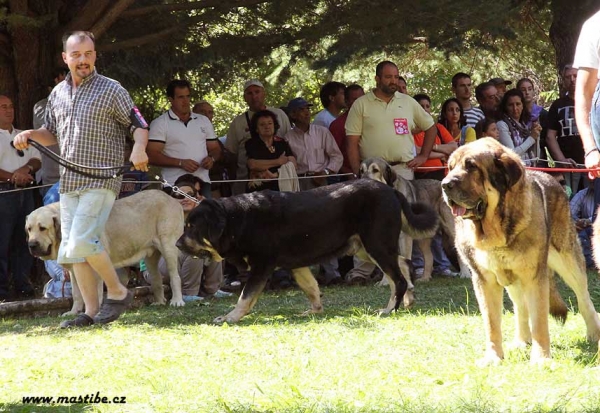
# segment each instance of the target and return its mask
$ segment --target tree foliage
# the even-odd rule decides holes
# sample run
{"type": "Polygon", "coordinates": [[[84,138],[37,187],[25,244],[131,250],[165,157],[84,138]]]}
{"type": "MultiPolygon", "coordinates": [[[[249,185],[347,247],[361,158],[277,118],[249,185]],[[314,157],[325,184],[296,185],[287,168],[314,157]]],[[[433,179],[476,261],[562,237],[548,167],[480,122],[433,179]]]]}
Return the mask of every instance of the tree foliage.
{"type": "MultiPolygon", "coordinates": [[[[336,76],[336,80],[369,82],[377,59],[387,57],[401,61],[407,55],[415,58],[400,64],[413,83],[423,89],[435,79],[448,79],[456,69],[509,76],[531,73],[542,87],[549,82],[547,72],[570,59],[581,22],[600,7],[598,0],[479,0],[306,0],[302,2],[268,0],[0,0],[0,89],[14,98],[18,108],[18,126],[30,125],[32,105],[44,95],[52,68],[60,63],[61,35],[68,30],[92,30],[97,37],[98,67],[101,72],[120,81],[138,96],[148,108],[160,102],[160,89],[173,77],[191,77],[201,94],[217,98],[234,94],[240,96],[239,81],[254,75],[268,81],[272,98],[279,104],[301,92],[314,100],[318,85],[336,76]]],[[[230,103],[230,110],[240,109],[230,103]]]]}

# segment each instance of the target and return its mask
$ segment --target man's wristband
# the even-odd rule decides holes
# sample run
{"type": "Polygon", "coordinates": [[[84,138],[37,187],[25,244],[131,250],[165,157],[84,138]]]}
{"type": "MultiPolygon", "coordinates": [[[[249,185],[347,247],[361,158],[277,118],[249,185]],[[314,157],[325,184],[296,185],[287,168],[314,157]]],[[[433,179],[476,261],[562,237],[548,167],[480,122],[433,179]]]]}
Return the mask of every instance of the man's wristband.
{"type": "Polygon", "coordinates": [[[590,154],[594,152],[598,152],[599,150],[598,148],[594,148],[592,149],[586,153],[585,154],[585,158],[587,158],[590,154]]]}

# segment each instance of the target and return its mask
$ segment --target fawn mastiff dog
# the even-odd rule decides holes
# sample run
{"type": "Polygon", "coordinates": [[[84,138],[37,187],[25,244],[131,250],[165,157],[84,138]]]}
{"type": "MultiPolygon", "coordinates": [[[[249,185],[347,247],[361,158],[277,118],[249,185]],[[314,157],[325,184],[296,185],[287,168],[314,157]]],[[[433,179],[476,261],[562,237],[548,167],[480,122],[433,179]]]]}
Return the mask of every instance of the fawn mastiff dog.
{"type": "Polygon", "coordinates": [[[216,318],[214,322],[237,322],[252,309],[273,271],[278,267],[291,269],[295,280],[310,300],[312,313],[323,312],[318,285],[310,271],[305,267],[322,262],[328,258],[358,254],[360,258],[375,263],[390,280],[391,297],[384,312],[388,313],[398,308],[400,300],[408,288],[398,266],[398,240],[401,229],[416,236],[434,230],[437,226],[436,215],[430,207],[420,204],[410,204],[405,197],[384,184],[371,180],[361,180],[331,185],[297,193],[265,191],[212,200],[205,200],[188,215],[183,234],[177,243],[178,247],[189,254],[219,261],[227,259],[243,270],[250,268],[250,275],[234,310],[226,315],[216,318]]]}
{"type": "Polygon", "coordinates": [[[600,338],[600,320],[589,295],[584,258],[571,217],[567,196],[555,179],[544,173],[525,169],[518,155],[492,138],[485,138],[461,147],[452,154],[449,160],[449,173],[442,183],[445,199],[456,218],[456,239],[459,252],[471,269],[473,284],[484,322],[486,338],[486,349],[481,364],[497,363],[504,357],[501,330],[503,288],[507,290],[514,305],[516,323],[515,344],[519,346],[531,345],[531,363],[540,363],[550,358],[550,342],[548,326],[548,312],[564,323],[567,313],[567,307],[557,291],[553,279],[554,272],[558,273],[575,292],[579,309],[586,323],[588,339],[598,342],[600,338]]]}
{"type": "MultiPolygon", "coordinates": [[[[168,267],[172,292],[171,306],[184,306],[181,290],[181,281],[177,268],[178,251],[175,244],[183,232],[184,219],[181,205],[174,199],[159,190],[146,190],[125,198],[116,200],[106,224],[105,231],[101,238],[102,243],[116,269],[137,264],[144,258],[150,275],[155,304],[166,304],[162,280],[158,267],[158,262],[162,254],[168,267]]],[[[60,216],[60,207],[58,202],[34,210],[26,219],[26,229],[29,249],[31,254],[44,260],[56,260],[61,239],[60,216]]],[[[83,310],[84,304],[74,276],[72,277],[73,287],[73,307],[66,315],[75,315],[83,310]]],[[[98,277],[98,294],[101,301],[103,285],[98,277]]]]}

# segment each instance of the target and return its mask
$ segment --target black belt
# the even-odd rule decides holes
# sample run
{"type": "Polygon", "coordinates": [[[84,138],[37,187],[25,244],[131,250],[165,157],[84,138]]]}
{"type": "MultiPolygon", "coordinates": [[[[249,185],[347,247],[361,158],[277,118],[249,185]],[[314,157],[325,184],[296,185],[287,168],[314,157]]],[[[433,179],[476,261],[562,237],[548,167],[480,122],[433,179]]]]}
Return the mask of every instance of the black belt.
{"type": "Polygon", "coordinates": [[[398,161],[394,162],[389,162],[390,166],[394,166],[399,165],[406,164],[409,162],[401,161],[398,161]]]}

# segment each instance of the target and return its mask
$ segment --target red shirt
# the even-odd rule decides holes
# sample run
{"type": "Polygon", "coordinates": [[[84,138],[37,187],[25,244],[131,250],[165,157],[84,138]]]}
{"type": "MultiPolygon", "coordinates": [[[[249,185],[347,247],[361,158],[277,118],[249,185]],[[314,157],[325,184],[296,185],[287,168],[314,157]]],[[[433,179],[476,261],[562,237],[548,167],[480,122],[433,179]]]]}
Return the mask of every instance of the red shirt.
{"type": "MultiPolygon", "coordinates": [[[[437,122],[436,126],[438,130],[435,140],[434,144],[438,145],[450,143],[454,142],[454,139],[448,130],[441,124],[437,122]]],[[[444,166],[442,160],[438,158],[434,159],[429,158],[422,166],[425,167],[440,167],[444,166]]],[[[424,146],[423,145],[425,133],[424,131],[414,135],[414,141],[416,146],[420,147],[424,146]]]]}
{"type": "Polygon", "coordinates": [[[329,129],[335,140],[343,156],[343,163],[341,171],[351,171],[351,168],[347,159],[346,148],[346,137],[345,126],[346,120],[348,116],[348,110],[347,110],[330,124],[329,129]]]}

